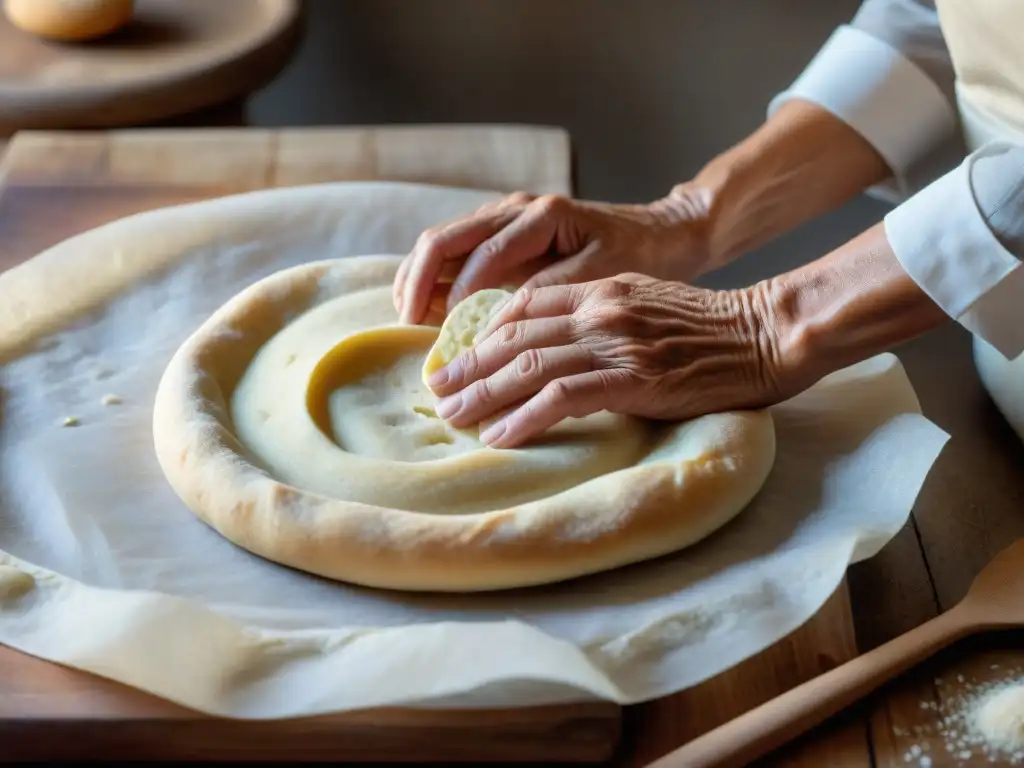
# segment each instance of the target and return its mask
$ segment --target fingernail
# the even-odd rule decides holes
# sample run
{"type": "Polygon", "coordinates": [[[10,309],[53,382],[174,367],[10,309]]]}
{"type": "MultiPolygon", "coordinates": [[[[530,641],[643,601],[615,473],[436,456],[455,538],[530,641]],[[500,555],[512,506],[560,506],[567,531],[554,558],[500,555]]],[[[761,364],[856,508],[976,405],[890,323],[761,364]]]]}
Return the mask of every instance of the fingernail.
{"type": "Polygon", "coordinates": [[[486,444],[489,445],[501,438],[506,431],[506,427],[504,421],[500,421],[487,428],[480,436],[481,441],[486,444]]]}
{"type": "Polygon", "coordinates": [[[440,418],[445,419],[449,418],[461,408],[462,403],[462,399],[460,395],[454,395],[449,397],[441,399],[437,405],[435,411],[440,418]]]}
{"type": "Polygon", "coordinates": [[[448,383],[450,377],[447,368],[442,368],[428,376],[428,386],[432,389],[436,389],[443,386],[448,383]]]}

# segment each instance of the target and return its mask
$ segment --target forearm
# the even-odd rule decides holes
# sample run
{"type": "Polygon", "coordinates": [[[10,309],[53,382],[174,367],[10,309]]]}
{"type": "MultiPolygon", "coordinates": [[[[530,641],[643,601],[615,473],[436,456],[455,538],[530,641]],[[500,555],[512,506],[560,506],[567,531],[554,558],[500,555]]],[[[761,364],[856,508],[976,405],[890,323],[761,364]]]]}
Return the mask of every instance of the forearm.
{"type": "Polygon", "coordinates": [[[750,290],[751,302],[770,330],[778,369],[786,376],[795,376],[804,387],[831,372],[878,354],[944,323],[950,318],[903,270],[886,238],[884,225],[878,224],[825,256],[800,268],[758,284],[750,290]]]}
{"type": "Polygon", "coordinates": [[[704,224],[702,233],[704,261],[701,273],[709,272],[811,219],[837,207],[891,174],[888,166],[872,145],[853,129],[820,107],[799,100],[786,103],[756,132],[706,165],[693,180],[674,189],[672,194],[697,208],[704,224]]]}

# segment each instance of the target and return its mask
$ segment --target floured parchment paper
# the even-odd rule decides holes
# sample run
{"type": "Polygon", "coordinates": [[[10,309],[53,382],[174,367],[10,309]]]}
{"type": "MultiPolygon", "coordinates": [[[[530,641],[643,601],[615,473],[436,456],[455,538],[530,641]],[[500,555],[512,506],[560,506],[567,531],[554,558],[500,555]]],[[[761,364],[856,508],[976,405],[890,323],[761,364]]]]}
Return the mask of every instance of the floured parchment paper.
{"type": "Polygon", "coordinates": [[[437,596],[390,593],[328,582],[259,559],[232,545],[196,519],[170,490],[154,458],[151,429],[153,395],[164,367],[180,343],[222,303],[260,277],[310,259],[407,252],[422,228],[470,211],[499,195],[402,184],[354,183],[261,192],[142,214],[76,237],[0,277],[0,336],[37,339],[0,367],[0,642],[37,656],[110,677],[205,712],[242,717],[298,716],[379,705],[521,705],[598,697],[626,704],[665,695],[699,683],[765,648],[809,619],[837,587],[849,563],[875,554],[905,523],[917,493],[948,436],[920,415],[916,397],[896,357],[884,355],[834,375],[774,410],[778,449],[771,476],[756,500],[729,525],[700,544],[674,556],[566,583],[506,593],[437,596]],[[86,297],[76,288],[88,268],[105,275],[86,297]]]}

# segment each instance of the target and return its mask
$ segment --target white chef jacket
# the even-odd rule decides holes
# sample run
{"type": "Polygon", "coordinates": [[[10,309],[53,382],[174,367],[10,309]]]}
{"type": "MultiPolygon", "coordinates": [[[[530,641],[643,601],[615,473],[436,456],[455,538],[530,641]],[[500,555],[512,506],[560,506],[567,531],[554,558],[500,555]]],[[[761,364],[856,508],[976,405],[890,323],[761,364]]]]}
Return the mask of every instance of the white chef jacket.
{"type": "Polygon", "coordinates": [[[950,316],[1011,360],[1024,352],[1024,81],[1024,33],[1024,0],[990,0],[973,7],[970,0],[949,11],[950,16],[987,12],[980,24],[952,38],[940,26],[945,4],[921,0],[864,0],[852,22],[838,28],[795,82],[769,104],[769,115],[788,99],[799,98],[821,106],[857,130],[888,163],[895,176],[871,192],[899,204],[883,219],[887,236],[899,262],[915,282],[950,316]],[[1001,22],[1011,30],[1000,53],[1014,66],[966,78],[956,70],[949,43],[999,46],[1000,40],[977,40],[1001,22]],[[958,113],[985,109],[986,97],[995,102],[1004,139],[988,141],[963,158],[963,140],[958,113]],[[965,83],[973,88],[976,80],[981,84],[969,95],[960,92],[965,83]]]}

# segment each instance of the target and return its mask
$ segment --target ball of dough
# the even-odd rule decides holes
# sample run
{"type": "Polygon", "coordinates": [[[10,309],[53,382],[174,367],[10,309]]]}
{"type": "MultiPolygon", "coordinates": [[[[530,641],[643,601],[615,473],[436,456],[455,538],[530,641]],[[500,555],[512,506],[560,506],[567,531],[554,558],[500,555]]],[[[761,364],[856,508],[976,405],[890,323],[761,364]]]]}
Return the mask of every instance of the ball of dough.
{"type": "Polygon", "coordinates": [[[132,17],[134,0],[5,0],[4,10],[13,25],[25,31],[49,39],[64,41],[81,41],[100,37],[113,32],[127,24],[132,17]]]}
{"type": "Polygon", "coordinates": [[[761,488],[775,459],[774,427],[769,411],[714,414],[683,423],[659,424],[605,412],[562,422],[517,450],[496,450],[483,445],[475,431],[455,431],[432,411],[435,399],[422,380],[423,361],[439,337],[439,328],[400,325],[390,295],[400,257],[362,257],[305,264],[265,277],[224,305],[177,350],[159,383],[152,425],[157,458],[170,484],[189,509],[232,542],[264,558],[329,578],[368,586],[403,590],[467,592],[529,586],[568,579],[675,552],[706,537],[740,513],[761,488]]]}

